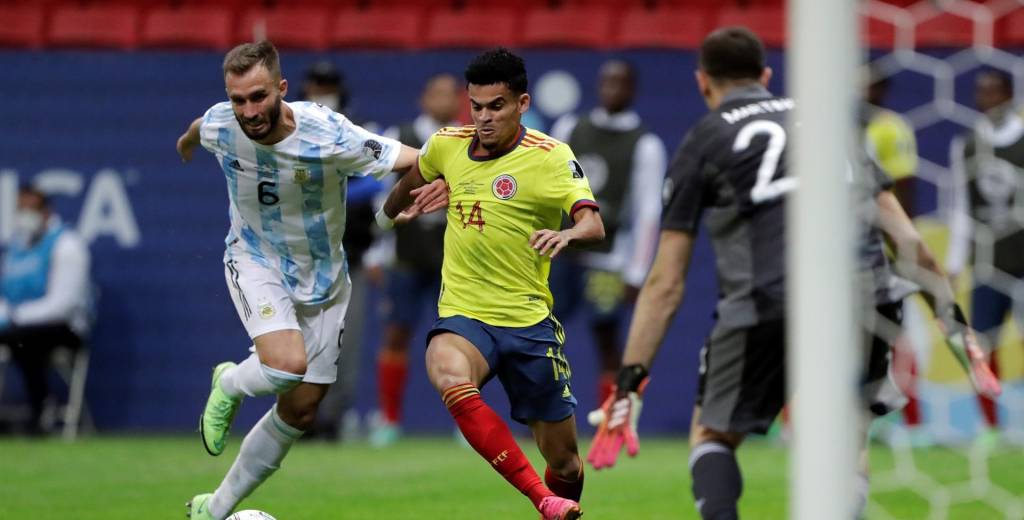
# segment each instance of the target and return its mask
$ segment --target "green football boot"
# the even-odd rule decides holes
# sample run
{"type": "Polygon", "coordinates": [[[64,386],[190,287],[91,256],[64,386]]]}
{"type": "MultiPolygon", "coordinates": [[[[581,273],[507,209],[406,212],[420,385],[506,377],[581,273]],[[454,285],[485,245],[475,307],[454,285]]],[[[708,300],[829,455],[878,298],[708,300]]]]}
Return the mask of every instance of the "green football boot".
{"type": "Polygon", "coordinates": [[[208,505],[213,496],[213,493],[207,493],[194,496],[186,505],[186,517],[192,520],[216,520],[208,510],[208,505]]]}
{"type": "Polygon", "coordinates": [[[232,398],[225,394],[219,384],[219,380],[225,371],[236,366],[234,362],[225,362],[216,366],[213,372],[211,391],[204,410],[200,418],[200,431],[205,449],[212,456],[220,455],[224,450],[232,422],[241,403],[242,398],[232,398]]]}

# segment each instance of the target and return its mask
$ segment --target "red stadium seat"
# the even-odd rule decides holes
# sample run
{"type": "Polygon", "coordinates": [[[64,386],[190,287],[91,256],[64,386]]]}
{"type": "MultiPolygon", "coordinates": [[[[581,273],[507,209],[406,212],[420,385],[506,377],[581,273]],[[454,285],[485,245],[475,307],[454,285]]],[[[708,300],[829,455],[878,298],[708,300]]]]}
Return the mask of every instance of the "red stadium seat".
{"type": "Polygon", "coordinates": [[[584,8],[604,7],[610,9],[615,15],[630,9],[648,6],[655,4],[660,5],[660,2],[652,2],[648,0],[561,0],[556,2],[556,5],[565,6],[576,6],[584,8]]]}
{"type": "Polygon", "coordinates": [[[335,13],[328,34],[328,42],[331,47],[364,48],[392,48],[405,49],[418,47],[421,39],[421,14],[419,10],[407,8],[378,8],[369,10],[347,9],[335,13]]]}
{"type": "Polygon", "coordinates": [[[527,47],[579,47],[606,48],[610,46],[611,13],[606,9],[597,7],[589,8],[572,6],[554,10],[542,8],[530,10],[525,17],[520,44],[527,47]]]}
{"type": "Polygon", "coordinates": [[[4,21],[0,25],[0,47],[17,47],[38,48],[42,46],[44,34],[43,30],[44,14],[42,7],[22,5],[0,5],[0,20],[4,21]]]}
{"type": "Polygon", "coordinates": [[[230,47],[232,40],[232,16],[229,9],[222,7],[191,7],[169,8],[154,8],[144,18],[141,37],[141,45],[147,47],[198,48],[224,49],[230,47]]]}
{"type": "Polygon", "coordinates": [[[325,8],[282,8],[275,9],[254,9],[245,13],[236,33],[236,42],[246,42],[264,38],[268,39],[280,48],[305,49],[321,50],[326,48],[329,11],[325,8]]]}
{"type": "MultiPolygon", "coordinates": [[[[362,1],[363,6],[368,3],[373,9],[395,9],[399,8],[408,9],[412,9],[420,11],[439,9],[452,9],[460,7],[464,5],[472,5],[475,0],[367,0],[362,1]]],[[[483,0],[489,7],[494,5],[493,0],[483,0]]]]}
{"type": "Polygon", "coordinates": [[[744,26],[756,33],[768,47],[783,48],[786,44],[786,23],[784,9],[780,6],[758,6],[746,8],[729,7],[722,9],[719,13],[715,27],[734,26],[744,26]]]}
{"type": "Polygon", "coordinates": [[[47,40],[50,45],[61,47],[118,48],[126,49],[134,48],[138,42],[140,19],[138,9],[133,6],[103,5],[86,6],[65,5],[55,7],[52,12],[47,40]]]}
{"type": "Polygon", "coordinates": [[[997,45],[1001,46],[1020,47],[1024,46],[1024,9],[1016,9],[1006,16],[1003,17],[997,21],[996,30],[997,45]]]}
{"type": "Polygon", "coordinates": [[[915,31],[916,45],[922,47],[955,47],[970,46],[973,42],[973,21],[969,19],[947,12],[943,12],[934,17],[924,20],[917,24],[915,31]]]}
{"type": "Polygon", "coordinates": [[[699,47],[712,22],[713,11],[693,7],[692,8],[632,9],[624,14],[616,42],[618,47],[627,48],[670,48],[693,49],[699,47]]]}
{"type": "Polygon", "coordinates": [[[890,49],[894,47],[896,36],[896,27],[887,21],[876,18],[865,16],[861,16],[861,40],[865,46],[874,49],[890,49]]]}
{"type": "Polygon", "coordinates": [[[516,46],[521,24],[516,10],[507,8],[474,8],[456,11],[446,10],[434,13],[427,28],[424,44],[428,47],[453,48],[466,48],[487,47],[499,45],[516,46]]]}
{"type": "Polygon", "coordinates": [[[700,8],[718,8],[723,6],[723,4],[734,5],[738,2],[731,0],[724,2],[721,0],[659,0],[655,3],[660,7],[679,8],[691,8],[695,7],[700,8]]]}

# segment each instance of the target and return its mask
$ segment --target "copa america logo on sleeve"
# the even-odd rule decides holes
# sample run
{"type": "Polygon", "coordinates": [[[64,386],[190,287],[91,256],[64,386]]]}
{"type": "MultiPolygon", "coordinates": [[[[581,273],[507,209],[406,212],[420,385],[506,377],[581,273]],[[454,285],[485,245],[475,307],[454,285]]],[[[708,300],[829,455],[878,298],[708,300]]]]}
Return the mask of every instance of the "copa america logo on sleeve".
{"type": "Polygon", "coordinates": [[[508,200],[514,197],[517,191],[517,184],[515,178],[507,174],[501,174],[492,182],[492,191],[495,197],[501,200],[508,200]]]}
{"type": "Polygon", "coordinates": [[[362,148],[362,152],[365,156],[370,157],[374,159],[380,159],[381,155],[383,151],[383,145],[379,142],[375,140],[372,139],[364,141],[362,148]]]}

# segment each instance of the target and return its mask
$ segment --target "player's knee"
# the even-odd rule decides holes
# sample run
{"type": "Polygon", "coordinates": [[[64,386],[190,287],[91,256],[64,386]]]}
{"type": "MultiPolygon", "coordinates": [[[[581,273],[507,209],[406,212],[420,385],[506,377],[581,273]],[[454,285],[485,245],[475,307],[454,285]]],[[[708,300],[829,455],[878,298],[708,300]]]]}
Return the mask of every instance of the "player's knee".
{"type": "Polygon", "coordinates": [[[265,366],[276,371],[288,374],[303,376],[307,370],[307,362],[305,352],[303,349],[301,353],[297,353],[278,356],[267,360],[262,364],[265,366]]]}
{"type": "Polygon", "coordinates": [[[387,354],[393,356],[405,356],[408,354],[409,346],[409,334],[394,332],[386,334],[382,346],[382,351],[387,354]]]}
{"type": "Polygon", "coordinates": [[[577,453],[566,450],[566,451],[548,462],[548,465],[553,473],[554,473],[561,479],[568,482],[572,482],[579,478],[582,470],[582,463],[577,453]]]}
{"type": "Polygon", "coordinates": [[[403,354],[408,351],[411,334],[409,328],[403,325],[391,325],[386,328],[384,336],[384,349],[394,353],[399,353],[403,354]]]}
{"type": "Polygon", "coordinates": [[[428,376],[436,389],[441,392],[450,387],[471,382],[471,373],[468,362],[459,350],[440,343],[431,342],[426,354],[426,361],[428,376]]]}
{"type": "Polygon", "coordinates": [[[297,386],[302,382],[304,376],[305,368],[304,366],[301,373],[292,372],[275,368],[261,363],[260,370],[264,377],[271,385],[275,394],[281,394],[286,392],[297,386]]]}

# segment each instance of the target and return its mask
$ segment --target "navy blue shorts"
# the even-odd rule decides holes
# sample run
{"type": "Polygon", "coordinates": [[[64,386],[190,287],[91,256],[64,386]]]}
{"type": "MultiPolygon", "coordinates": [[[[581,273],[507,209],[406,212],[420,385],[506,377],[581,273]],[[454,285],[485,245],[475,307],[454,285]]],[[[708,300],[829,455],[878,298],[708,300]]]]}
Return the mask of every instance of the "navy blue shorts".
{"type": "Polygon", "coordinates": [[[427,345],[435,335],[447,332],[457,334],[472,343],[482,354],[491,369],[484,384],[496,375],[504,388],[510,400],[512,418],[518,422],[526,424],[532,421],[557,422],[573,415],[577,402],[571,391],[571,372],[569,364],[562,351],[564,333],[560,324],[552,318],[548,318],[535,325],[521,328],[492,326],[477,320],[462,316],[453,316],[439,319],[427,336],[427,345]]]}
{"type": "Polygon", "coordinates": [[[387,323],[403,326],[410,329],[414,328],[424,309],[433,309],[431,318],[436,319],[436,304],[440,290],[440,272],[417,271],[401,267],[394,267],[388,271],[386,284],[387,304],[386,319],[387,323]]]}

